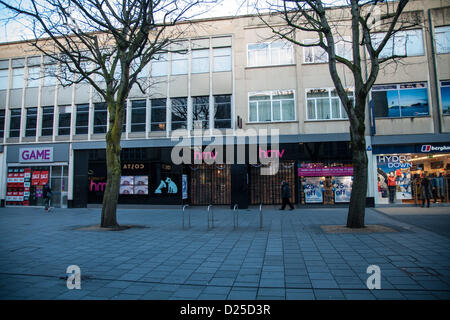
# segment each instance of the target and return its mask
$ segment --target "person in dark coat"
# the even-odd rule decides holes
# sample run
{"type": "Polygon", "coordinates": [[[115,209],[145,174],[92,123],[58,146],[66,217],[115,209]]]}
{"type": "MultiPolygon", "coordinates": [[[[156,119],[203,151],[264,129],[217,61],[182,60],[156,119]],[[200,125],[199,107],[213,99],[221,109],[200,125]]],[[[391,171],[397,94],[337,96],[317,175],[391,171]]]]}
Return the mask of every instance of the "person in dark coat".
{"type": "Polygon", "coordinates": [[[431,182],[425,174],[424,175],[421,181],[421,191],[422,203],[422,207],[424,207],[425,203],[426,200],[427,202],[427,207],[430,207],[430,200],[432,192],[431,187],[431,182]]]}
{"type": "Polygon", "coordinates": [[[45,210],[48,211],[50,206],[51,196],[52,198],[52,192],[50,187],[47,182],[47,184],[44,185],[43,190],[43,195],[45,206],[45,210]]]}
{"type": "Polygon", "coordinates": [[[289,204],[290,210],[291,210],[295,209],[291,203],[290,204],[291,190],[288,183],[285,181],[283,181],[282,184],[281,197],[282,195],[282,206],[280,210],[284,210],[287,204],[288,206],[289,204]]]}

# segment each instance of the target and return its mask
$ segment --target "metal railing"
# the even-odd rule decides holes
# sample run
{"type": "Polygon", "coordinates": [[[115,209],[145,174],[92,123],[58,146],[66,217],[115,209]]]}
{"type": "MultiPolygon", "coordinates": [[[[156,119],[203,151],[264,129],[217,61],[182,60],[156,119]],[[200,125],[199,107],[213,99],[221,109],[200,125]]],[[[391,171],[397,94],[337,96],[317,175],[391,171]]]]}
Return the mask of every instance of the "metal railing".
{"type": "Polygon", "coordinates": [[[238,204],[235,204],[233,208],[233,215],[234,225],[234,229],[238,228],[238,204]]]}
{"type": "Polygon", "coordinates": [[[213,205],[211,203],[209,206],[208,204],[207,211],[208,229],[208,230],[214,228],[214,210],[212,209],[213,205]],[[211,221],[211,225],[210,223],[211,221]]]}
{"type": "MultiPolygon", "coordinates": [[[[182,211],[182,228],[184,231],[185,227],[185,211],[186,207],[190,206],[186,204],[184,206],[183,204],[182,211]]],[[[188,224],[190,229],[191,225],[191,216],[190,211],[188,215],[189,219],[188,220],[189,224],[188,224]]]]}
{"type": "Polygon", "coordinates": [[[260,223],[260,228],[262,231],[263,225],[263,221],[262,206],[262,202],[259,207],[260,223]]]}

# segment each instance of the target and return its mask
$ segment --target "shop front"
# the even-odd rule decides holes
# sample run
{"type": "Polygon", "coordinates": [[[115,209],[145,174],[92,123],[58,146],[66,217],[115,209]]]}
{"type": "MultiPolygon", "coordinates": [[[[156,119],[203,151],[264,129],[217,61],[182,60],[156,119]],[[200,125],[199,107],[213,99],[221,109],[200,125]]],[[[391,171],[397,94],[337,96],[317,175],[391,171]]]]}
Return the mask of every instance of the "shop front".
{"type": "Polygon", "coordinates": [[[374,146],[374,161],[377,167],[376,172],[377,177],[376,182],[377,195],[376,200],[376,204],[418,204],[422,203],[421,181],[425,176],[431,181],[432,191],[431,197],[434,202],[449,202],[450,174],[450,144],[443,144],[422,144],[400,145],[378,146],[374,146]]]}
{"type": "Polygon", "coordinates": [[[7,206],[44,206],[43,189],[44,184],[49,184],[52,190],[52,202],[54,207],[67,207],[68,179],[69,144],[54,144],[50,145],[31,145],[7,146],[7,157],[6,194],[5,201],[7,206]]]}

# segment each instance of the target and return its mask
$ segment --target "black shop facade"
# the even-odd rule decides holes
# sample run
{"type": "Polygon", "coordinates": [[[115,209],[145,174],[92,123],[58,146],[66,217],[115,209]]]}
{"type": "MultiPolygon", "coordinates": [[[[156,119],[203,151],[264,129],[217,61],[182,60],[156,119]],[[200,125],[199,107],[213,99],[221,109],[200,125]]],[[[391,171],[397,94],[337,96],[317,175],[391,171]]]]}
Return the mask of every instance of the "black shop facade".
{"type": "MultiPolygon", "coordinates": [[[[352,172],[351,155],[348,141],[281,142],[275,145],[267,144],[236,144],[211,148],[206,144],[190,148],[190,162],[174,163],[172,156],[173,146],[141,147],[123,145],[121,153],[121,180],[118,204],[135,205],[178,205],[187,204],[200,206],[207,205],[231,205],[238,204],[240,208],[246,208],[250,205],[281,205],[281,182],[287,180],[292,190],[291,202],[300,205],[331,205],[348,202],[352,183],[352,172]]],[[[72,207],[84,207],[101,204],[106,184],[106,153],[104,148],[89,149],[74,146],[74,186],[73,200],[68,203],[72,207]]],[[[147,141],[139,143],[144,146],[147,141]]]]}

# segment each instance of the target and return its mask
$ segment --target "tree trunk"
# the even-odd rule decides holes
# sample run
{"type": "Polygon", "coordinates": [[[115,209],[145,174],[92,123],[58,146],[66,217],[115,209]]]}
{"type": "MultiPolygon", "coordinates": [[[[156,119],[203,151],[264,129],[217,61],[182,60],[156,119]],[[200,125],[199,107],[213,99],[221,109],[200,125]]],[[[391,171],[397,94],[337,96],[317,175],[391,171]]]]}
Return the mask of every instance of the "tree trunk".
{"type": "Polygon", "coordinates": [[[366,151],[365,134],[365,126],[363,121],[357,121],[357,125],[351,126],[350,130],[351,134],[351,147],[354,172],[353,173],[353,182],[350,203],[347,221],[347,227],[352,228],[364,228],[364,222],[366,202],[368,170],[368,163],[366,151]]]}
{"type": "Polygon", "coordinates": [[[111,126],[106,136],[106,144],[107,178],[107,182],[104,194],[102,209],[101,223],[101,227],[108,228],[113,228],[119,226],[117,222],[116,213],[120,184],[121,172],[120,153],[121,149],[120,145],[121,131],[122,125],[111,126]],[[116,128],[120,127],[120,129],[116,128]]]}

